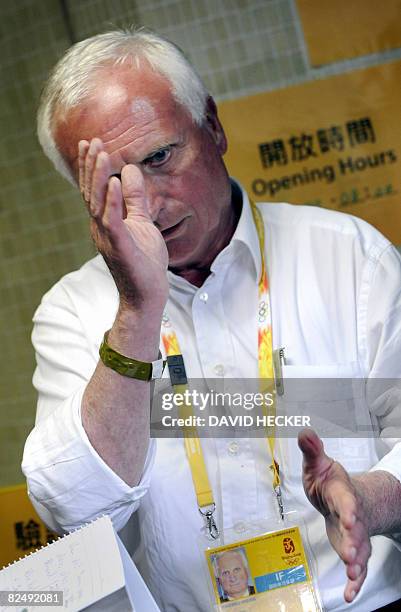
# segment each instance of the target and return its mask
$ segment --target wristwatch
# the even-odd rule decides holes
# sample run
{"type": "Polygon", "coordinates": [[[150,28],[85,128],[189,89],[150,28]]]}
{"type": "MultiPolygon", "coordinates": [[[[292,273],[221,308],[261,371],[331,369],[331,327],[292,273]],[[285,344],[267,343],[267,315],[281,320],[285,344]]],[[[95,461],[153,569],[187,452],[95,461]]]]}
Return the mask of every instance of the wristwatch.
{"type": "Polygon", "coordinates": [[[161,378],[165,367],[165,360],[159,359],[152,362],[144,362],[122,355],[110,347],[108,343],[108,338],[109,330],[105,334],[99,350],[99,354],[102,361],[105,366],[110,368],[122,375],[128,377],[145,381],[150,381],[156,379],[161,378]]]}

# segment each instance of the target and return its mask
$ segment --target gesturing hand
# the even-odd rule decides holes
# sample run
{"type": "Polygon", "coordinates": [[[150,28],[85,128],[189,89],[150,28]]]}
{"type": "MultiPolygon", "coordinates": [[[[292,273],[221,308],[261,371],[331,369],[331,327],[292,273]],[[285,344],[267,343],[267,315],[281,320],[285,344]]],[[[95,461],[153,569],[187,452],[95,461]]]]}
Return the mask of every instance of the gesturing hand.
{"type": "Polygon", "coordinates": [[[371,546],[368,527],[368,518],[365,511],[362,499],[350,477],[341,465],[325,454],[322,442],[314,431],[309,429],[302,431],[298,438],[298,443],[303,455],[303,483],[306,495],[311,503],[325,518],[327,535],[333,547],[345,564],[348,579],[344,593],[345,600],[350,603],[359,591],[366,577],[368,560],[371,553],[371,546]]]}
{"type": "Polygon", "coordinates": [[[109,155],[104,149],[101,139],[95,138],[90,142],[79,141],[79,185],[91,218],[91,231],[92,237],[99,251],[103,256],[113,276],[120,295],[120,302],[136,308],[146,307],[151,304],[156,307],[163,308],[168,294],[168,286],[166,272],[168,264],[168,253],[163,237],[153,223],[148,210],[144,181],[141,171],[134,165],[124,165],[121,174],[121,181],[115,176],[111,176],[111,167],[109,155]]]}

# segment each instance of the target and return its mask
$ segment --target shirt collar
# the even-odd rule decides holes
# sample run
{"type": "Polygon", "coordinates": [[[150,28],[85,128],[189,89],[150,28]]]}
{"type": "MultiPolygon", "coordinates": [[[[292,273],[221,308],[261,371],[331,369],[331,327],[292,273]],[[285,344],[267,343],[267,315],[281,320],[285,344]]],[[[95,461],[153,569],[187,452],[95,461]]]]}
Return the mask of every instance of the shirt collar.
{"type": "MultiPolygon", "coordinates": [[[[256,280],[259,281],[261,270],[261,257],[259,239],[252,212],[250,201],[246,192],[238,182],[231,178],[232,190],[236,189],[241,193],[242,201],[242,207],[240,217],[235,231],[229,244],[215,259],[211,266],[211,271],[216,271],[222,254],[227,250],[235,248],[239,244],[244,245],[251,255],[254,266],[256,280]]],[[[169,269],[168,274],[170,283],[176,286],[191,285],[179,276],[173,273],[169,269]]]]}
{"type": "Polygon", "coordinates": [[[242,211],[236,229],[232,238],[230,244],[237,242],[244,244],[251,254],[255,269],[257,280],[259,280],[261,272],[261,256],[259,238],[254,220],[250,201],[246,192],[242,187],[239,182],[231,179],[233,189],[239,189],[242,196],[242,211]]]}

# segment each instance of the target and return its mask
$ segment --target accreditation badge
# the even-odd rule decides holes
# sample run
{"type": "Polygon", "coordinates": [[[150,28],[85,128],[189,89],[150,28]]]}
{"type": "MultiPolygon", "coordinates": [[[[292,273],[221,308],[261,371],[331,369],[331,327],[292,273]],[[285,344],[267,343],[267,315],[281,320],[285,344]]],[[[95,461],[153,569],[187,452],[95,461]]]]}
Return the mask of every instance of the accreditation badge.
{"type": "Polygon", "coordinates": [[[211,547],[204,551],[209,575],[209,590],[215,611],[232,609],[236,612],[321,612],[322,608],[317,587],[314,583],[304,546],[299,526],[289,525],[283,528],[221,546],[211,547]]]}

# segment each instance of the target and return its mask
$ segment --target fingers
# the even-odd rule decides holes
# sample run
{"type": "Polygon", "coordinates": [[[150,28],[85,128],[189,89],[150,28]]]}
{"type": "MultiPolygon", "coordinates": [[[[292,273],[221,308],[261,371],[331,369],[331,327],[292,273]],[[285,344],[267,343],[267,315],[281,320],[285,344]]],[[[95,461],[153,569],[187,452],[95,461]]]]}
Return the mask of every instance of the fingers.
{"type": "Polygon", "coordinates": [[[366,565],[371,552],[371,546],[369,537],[363,520],[357,519],[352,529],[346,529],[342,526],[339,527],[342,532],[342,542],[340,552],[340,556],[347,565],[347,574],[349,578],[354,579],[361,573],[356,569],[359,565],[361,569],[366,565]]]}
{"type": "Polygon", "coordinates": [[[79,171],[79,182],[81,193],[86,203],[91,219],[91,234],[100,250],[107,233],[107,243],[112,238],[113,230],[118,230],[124,217],[123,212],[124,208],[120,181],[115,177],[111,177],[111,165],[109,156],[103,149],[103,142],[98,138],[93,138],[90,143],[84,140],[79,142],[79,155],[78,159],[79,171]]]}
{"type": "MultiPolygon", "coordinates": [[[[112,174],[112,170],[109,156],[103,149],[103,142],[98,138],[93,138],[90,143],[85,140],[80,141],[78,158],[80,191],[88,207],[88,211],[91,216],[100,220],[108,203],[113,206],[117,202],[120,211],[121,195],[118,189],[118,182],[121,190],[121,183],[115,178],[110,185],[112,174]]],[[[137,218],[142,217],[150,220],[145,192],[145,186],[143,176],[139,169],[132,165],[125,165],[121,172],[121,178],[123,193],[122,217],[125,218],[129,214],[137,218]]],[[[113,215],[107,217],[108,221],[113,215]]]]}
{"type": "Polygon", "coordinates": [[[84,198],[85,186],[85,163],[86,157],[89,147],[89,142],[85,140],[80,140],[78,147],[78,156],[79,178],[79,186],[81,194],[84,198]]]}
{"type": "Polygon", "coordinates": [[[83,195],[86,202],[90,202],[91,198],[92,186],[93,177],[98,154],[102,151],[103,147],[102,141],[98,138],[93,138],[90,143],[89,147],[86,154],[84,169],[85,176],[84,183],[84,191],[83,195]]]}
{"type": "Polygon", "coordinates": [[[123,211],[124,205],[121,184],[120,180],[116,177],[111,177],[108,182],[106,198],[102,220],[102,224],[103,226],[109,234],[113,234],[113,231],[117,231],[119,227],[123,222],[123,211]]]}
{"type": "Polygon", "coordinates": [[[360,590],[366,577],[367,573],[367,567],[360,573],[358,578],[354,580],[348,580],[347,584],[344,591],[344,597],[347,602],[353,601],[360,590]]]}
{"type": "Polygon", "coordinates": [[[344,593],[345,600],[349,602],[353,600],[359,591],[366,577],[368,561],[371,554],[371,544],[363,507],[355,493],[343,482],[332,486],[331,496],[334,501],[329,502],[330,512],[338,517],[339,545],[337,551],[346,566],[347,582],[344,593]]]}
{"type": "Polygon", "coordinates": [[[80,190],[87,205],[91,220],[91,234],[100,252],[105,256],[113,251],[132,249],[132,238],[126,230],[129,225],[125,226],[124,221],[130,216],[134,222],[142,220],[151,221],[148,211],[143,174],[135,165],[125,165],[121,172],[121,180],[111,175],[113,171],[109,154],[104,150],[102,141],[98,138],[93,138],[90,143],[84,140],[79,142],[79,176],[80,190]]]}
{"type": "Polygon", "coordinates": [[[354,526],[350,530],[346,530],[344,534],[342,547],[345,552],[342,556],[347,568],[348,583],[352,583],[357,593],[358,592],[366,575],[368,561],[371,554],[371,542],[364,522],[360,519],[356,519],[354,526]]]}
{"type": "Polygon", "coordinates": [[[317,474],[320,474],[329,468],[333,462],[333,460],[325,454],[323,444],[321,440],[314,430],[305,427],[298,436],[298,445],[303,454],[303,464],[304,470],[317,470],[317,474]]]}
{"type": "MultiPolygon", "coordinates": [[[[93,217],[97,218],[102,216],[106,202],[106,198],[109,190],[109,186],[111,170],[110,162],[108,154],[104,151],[100,151],[97,156],[92,176],[92,181],[90,201],[90,213],[93,217]]],[[[121,193],[121,184],[119,180],[115,179],[119,184],[121,193]]]]}
{"type": "Polygon", "coordinates": [[[298,438],[298,443],[299,447],[303,453],[305,458],[309,459],[318,456],[323,448],[323,444],[318,436],[315,431],[309,428],[305,428],[299,433],[298,438]]]}
{"type": "Polygon", "coordinates": [[[362,521],[357,520],[354,526],[351,530],[346,530],[342,527],[339,528],[342,533],[339,536],[339,546],[335,547],[340,557],[345,564],[346,568],[347,581],[344,593],[345,600],[349,602],[353,600],[362,586],[367,574],[368,561],[371,554],[371,544],[365,527],[362,521]]]}
{"type": "Polygon", "coordinates": [[[141,217],[151,221],[151,218],[148,210],[144,179],[142,174],[136,166],[130,164],[123,167],[121,172],[122,192],[126,207],[128,218],[135,216],[135,218],[141,217]]]}
{"type": "MultiPolygon", "coordinates": [[[[100,198],[105,196],[107,189],[107,185],[111,170],[107,155],[103,150],[103,142],[98,138],[93,138],[90,143],[85,140],[80,140],[78,148],[79,185],[81,194],[88,205],[99,206],[100,198]],[[95,189],[96,202],[91,202],[93,189],[95,189]]],[[[91,215],[93,210],[89,210],[91,215]]]]}
{"type": "Polygon", "coordinates": [[[368,527],[368,521],[364,506],[363,501],[344,468],[325,454],[322,441],[312,429],[304,429],[298,437],[298,443],[303,455],[304,484],[306,492],[310,500],[325,518],[327,532],[332,545],[346,566],[347,582],[344,592],[345,601],[351,602],[359,592],[366,577],[368,561],[371,554],[371,546],[368,527]]]}
{"type": "Polygon", "coordinates": [[[111,167],[109,155],[103,149],[103,142],[98,138],[93,138],[90,143],[84,140],[79,142],[79,183],[81,193],[87,205],[89,213],[91,217],[100,221],[103,215],[107,202],[114,204],[115,198],[119,204],[121,197],[121,185],[118,179],[113,180],[112,188],[109,191],[109,183],[111,175],[111,167]]]}

